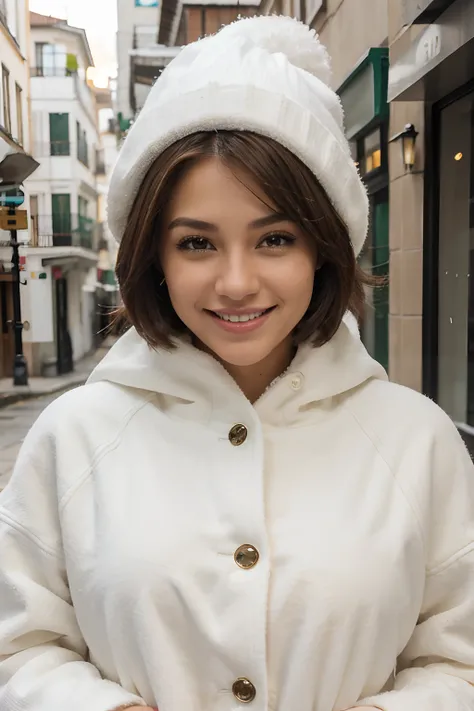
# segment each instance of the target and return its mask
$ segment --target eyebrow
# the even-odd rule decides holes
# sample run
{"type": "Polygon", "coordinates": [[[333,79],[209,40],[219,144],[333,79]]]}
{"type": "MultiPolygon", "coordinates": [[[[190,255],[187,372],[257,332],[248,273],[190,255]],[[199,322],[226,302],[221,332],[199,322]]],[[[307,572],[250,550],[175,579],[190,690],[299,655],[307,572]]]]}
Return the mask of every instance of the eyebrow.
{"type": "MultiPolygon", "coordinates": [[[[179,227],[188,227],[188,228],[204,230],[213,232],[217,232],[218,228],[215,224],[196,219],[184,217],[178,217],[171,222],[168,227],[169,230],[179,227]]],[[[261,228],[282,222],[291,221],[286,215],[279,213],[272,213],[268,215],[257,219],[248,224],[251,229],[261,228]]]]}

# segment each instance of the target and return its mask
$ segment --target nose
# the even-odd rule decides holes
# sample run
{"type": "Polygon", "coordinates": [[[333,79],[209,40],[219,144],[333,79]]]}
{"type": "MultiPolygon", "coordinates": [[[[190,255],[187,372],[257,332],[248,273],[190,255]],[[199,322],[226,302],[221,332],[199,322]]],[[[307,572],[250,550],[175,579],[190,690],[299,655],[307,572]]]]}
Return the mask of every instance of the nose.
{"type": "Polygon", "coordinates": [[[219,296],[228,298],[234,301],[241,301],[259,292],[259,280],[256,266],[251,258],[234,255],[220,264],[219,274],[216,280],[215,287],[216,292],[219,296]]]}

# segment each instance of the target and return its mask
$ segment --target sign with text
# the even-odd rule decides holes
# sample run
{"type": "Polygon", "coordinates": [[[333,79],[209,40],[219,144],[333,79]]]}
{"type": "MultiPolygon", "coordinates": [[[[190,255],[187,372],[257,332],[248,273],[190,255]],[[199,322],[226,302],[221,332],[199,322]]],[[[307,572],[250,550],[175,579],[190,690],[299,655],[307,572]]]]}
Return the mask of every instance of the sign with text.
{"type": "Polygon", "coordinates": [[[158,7],[158,0],[135,0],[135,7],[158,7]]]}

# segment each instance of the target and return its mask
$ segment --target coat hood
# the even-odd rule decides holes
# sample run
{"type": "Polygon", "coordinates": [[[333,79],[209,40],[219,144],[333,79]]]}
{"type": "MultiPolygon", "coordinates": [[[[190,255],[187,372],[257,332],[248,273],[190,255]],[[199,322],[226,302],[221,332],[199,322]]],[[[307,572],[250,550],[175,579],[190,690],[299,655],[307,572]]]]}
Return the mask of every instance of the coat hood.
{"type": "MultiPolygon", "coordinates": [[[[130,388],[152,392],[191,403],[209,403],[214,408],[227,405],[234,395],[243,395],[235,382],[218,361],[211,356],[198,350],[190,343],[184,340],[176,341],[176,348],[172,350],[151,349],[134,329],[130,329],[117,342],[90,376],[88,383],[106,381],[130,388]]],[[[371,358],[362,343],[353,321],[347,316],[334,337],[322,347],[314,348],[307,344],[302,344],[285,374],[270,386],[257,402],[256,406],[265,401],[266,409],[281,412],[285,420],[294,420],[289,411],[283,414],[286,407],[294,414],[312,403],[318,402],[343,394],[374,378],[386,380],[387,376],[383,367],[371,358]],[[281,382],[287,380],[290,387],[281,382]]]]}

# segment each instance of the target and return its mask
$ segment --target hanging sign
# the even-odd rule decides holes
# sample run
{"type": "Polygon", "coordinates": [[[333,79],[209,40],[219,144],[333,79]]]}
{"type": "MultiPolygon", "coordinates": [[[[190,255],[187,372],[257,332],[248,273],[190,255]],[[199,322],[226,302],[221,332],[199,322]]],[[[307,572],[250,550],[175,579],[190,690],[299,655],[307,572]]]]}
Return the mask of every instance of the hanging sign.
{"type": "Polygon", "coordinates": [[[0,229],[8,231],[17,230],[26,230],[28,227],[27,210],[12,210],[8,208],[4,208],[0,207],[0,229]]]}

